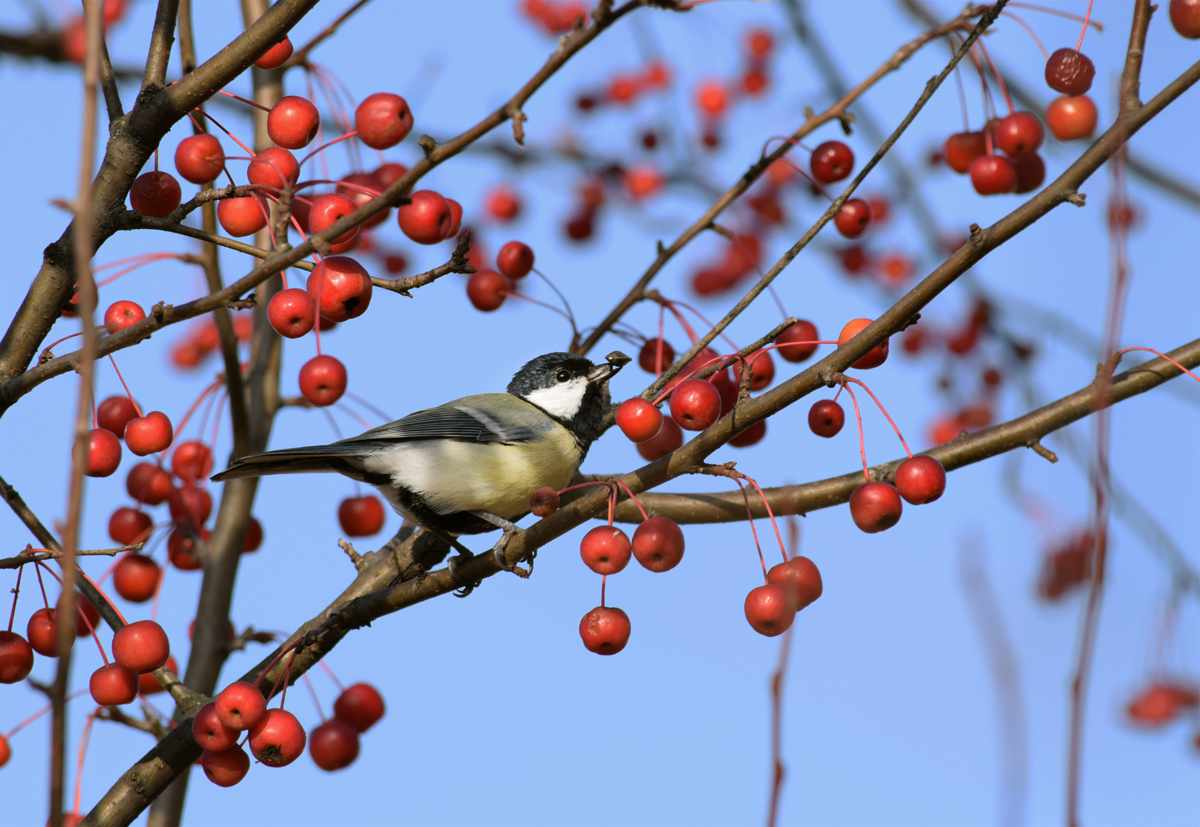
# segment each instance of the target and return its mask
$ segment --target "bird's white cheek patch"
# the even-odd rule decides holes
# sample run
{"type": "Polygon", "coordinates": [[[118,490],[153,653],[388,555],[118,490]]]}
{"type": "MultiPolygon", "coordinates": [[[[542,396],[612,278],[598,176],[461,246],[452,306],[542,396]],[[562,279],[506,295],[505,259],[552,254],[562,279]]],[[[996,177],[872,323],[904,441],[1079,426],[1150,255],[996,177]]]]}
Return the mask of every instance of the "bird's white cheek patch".
{"type": "Polygon", "coordinates": [[[541,388],[528,393],[525,398],[530,402],[554,416],[564,420],[570,420],[579,412],[587,387],[587,378],[579,377],[569,382],[557,384],[549,388],[541,388]]]}

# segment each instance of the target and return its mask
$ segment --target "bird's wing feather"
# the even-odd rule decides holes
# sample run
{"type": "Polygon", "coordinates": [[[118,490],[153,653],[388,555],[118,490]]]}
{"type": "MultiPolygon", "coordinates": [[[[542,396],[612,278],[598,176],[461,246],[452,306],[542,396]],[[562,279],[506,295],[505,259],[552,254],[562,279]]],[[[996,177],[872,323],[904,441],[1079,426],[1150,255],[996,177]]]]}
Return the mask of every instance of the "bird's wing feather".
{"type": "Polygon", "coordinates": [[[518,444],[531,441],[555,424],[532,405],[508,394],[490,394],[463,398],[438,407],[416,412],[401,419],[367,431],[360,435],[334,443],[331,447],[359,445],[359,451],[364,443],[383,443],[438,439],[445,439],[481,443],[518,444]],[[487,397],[499,397],[505,406],[505,422],[501,423],[486,412],[489,402],[494,405],[496,401],[487,397]]]}

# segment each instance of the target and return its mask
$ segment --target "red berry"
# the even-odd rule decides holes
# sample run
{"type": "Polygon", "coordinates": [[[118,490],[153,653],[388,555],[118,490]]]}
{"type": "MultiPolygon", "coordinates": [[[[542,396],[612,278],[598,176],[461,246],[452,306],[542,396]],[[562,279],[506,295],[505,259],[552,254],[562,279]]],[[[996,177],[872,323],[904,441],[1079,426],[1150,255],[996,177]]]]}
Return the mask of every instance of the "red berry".
{"type": "Polygon", "coordinates": [[[757,391],[764,389],[771,383],[775,374],[775,367],[770,351],[760,351],[747,357],[751,369],[750,390],[757,391]]]}
{"type": "Polygon", "coordinates": [[[671,416],[681,428],[694,431],[704,430],[717,421],[721,412],[721,395],[712,382],[702,379],[689,379],[677,385],[670,397],[670,406],[671,416]]]}
{"type": "Polygon", "coordinates": [[[271,192],[277,192],[287,187],[295,185],[299,171],[299,165],[292,153],[281,147],[270,147],[254,156],[247,168],[247,178],[250,183],[271,192]]]}
{"type": "Polygon", "coordinates": [[[449,208],[451,217],[451,224],[444,237],[448,239],[456,236],[460,233],[463,211],[461,204],[454,199],[446,198],[446,202],[449,208]]]}
{"type": "Polygon", "coordinates": [[[1173,27],[1179,35],[1189,39],[1200,39],[1200,0],[1170,0],[1169,9],[1169,18],[1173,27]]]}
{"type": "Polygon", "coordinates": [[[275,69],[283,65],[291,56],[293,52],[293,45],[286,35],[282,40],[271,47],[256,60],[254,65],[261,69],[275,69]]]}
{"type": "MultiPolygon", "coordinates": [[[[181,571],[194,571],[202,568],[202,564],[196,552],[195,543],[184,528],[181,526],[174,529],[168,537],[168,554],[170,563],[181,571]]],[[[202,542],[207,540],[211,534],[207,529],[201,528],[196,532],[202,542]]]]}
{"type": "MultiPolygon", "coordinates": [[[[166,691],[162,684],[154,677],[153,673],[146,673],[138,677],[140,695],[148,695],[160,693],[166,691]]],[[[178,672],[178,666],[173,656],[169,658],[165,667],[173,672],[178,672]]]]}
{"type": "Polygon", "coordinates": [[[347,687],[339,696],[334,704],[334,714],[337,719],[349,725],[358,732],[365,732],[385,715],[385,705],[382,696],[374,686],[360,682],[347,687]]]}
{"type": "Polygon", "coordinates": [[[1009,159],[1002,156],[992,155],[982,155],[972,162],[970,168],[970,175],[973,187],[980,195],[989,195],[1010,193],[1014,191],[1017,183],[1017,177],[1015,168],[1009,159]]]}
{"type": "Polygon", "coordinates": [[[829,184],[842,180],[848,176],[853,169],[854,157],[852,150],[845,144],[839,141],[828,141],[819,145],[813,150],[811,158],[811,171],[814,178],[821,183],[829,184]]]}
{"type": "Polygon", "coordinates": [[[750,446],[761,442],[766,433],[766,421],[762,420],[741,431],[729,440],[728,444],[733,447],[741,448],[750,446]]]}
{"type": "Polygon", "coordinates": [[[696,104],[700,111],[709,118],[716,118],[723,115],[728,105],[728,96],[722,85],[716,81],[708,81],[699,87],[696,94],[696,104]]]}
{"type": "Polygon", "coordinates": [[[787,328],[776,338],[775,343],[782,346],[775,349],[785,361],[795,363],[803,362],[815,352],[819,338],[817,329],[812,322],[801,319],[787,328]]]}
{"type": "Polygon", "coordinates": [[[272,107],[267,117],[267,131],[271,140],[280,146],[290,149],[300,149],[308,145],[317,134],[320,123],[319,113],[314,105],[305,98],[297,96],[284,96],[272,107]]]}
{"type": "Polygon", "coordinates": [[[647,372],[657,375],[661,373],[662,369],[673,363],[675,359],[675,351],[670,344],[657,338],[647,340],[639,351],[638,360],[639,366],[647,372]],[[659,353],[661,341],[661,358],[659,353]]]}
{"type": "Polygon", "coordinates": [[[602,655],[613,655],[624,649],[628,642],[631,631],[631,626],[628,616],[623,610],[612,607],[596,607],[583,616],[580,622],[579,630],[581,638],[586,648],[591,652],[602,655]]]}
{"type": "Polygon", "coordinates": [[[213,183],[223,170],[225,165],[225,156],[219,140],[211,134],[203,133],[190,136],[182,140],[177,147],[174,160],[177,170],[181,177],[193,184],[213,183]]]}
{"type": "Polygon", "coordinates": [[[179,524],[186,524],[195,528],[203,524],[211,514],[213,506],[213,500],[211,495],[206,489],[198,487],[194,482],[189,482],[174,490],[168,500],[169,509],[172,519],[179,524]]]}
{"type": "Polygon", "coordinates": [[[8,738],[1,734],[0,735],[0,768],[6,765],[11,758],[12,753],[10,744],[8,738]]]}
{"type": "Polygon", "coordinates": [[[146,602],[152,598],[157,589],[161,576],[161,569],[154,560],[141,554],[131,553],[122,558],[113,571],[113,587],[123,599],[136,603],[146,602]]]}
{"type": "Polygon", "coordinates": [[[130,301],[122,300],[114,303],[108,308],[104,316],[104,324],[108,334],[114,334],[145,319],[145,313],[137,303],[130,301]]]}
{"type": "Polygon", "coordinates": [[[634,200],[640,200],[651,196],[660,190],[665,182],[665,178],[657,168],[648,164],[641,164],[624,171],[624,183],[629,194],[634,200]]]}
{"type": "Polygon", "coordinates": [[[534,490],[530,497],[530,511],[539,518],[545,518],[556,512],[560,505],[560,497],[557,491],[552,487],[544,486],[534,490]]]}
{"type": "Polygon", "coordinates": [[[248,682],[239,680],[228,685],[214,699],[215,712],[220,722],[225,726],[233,730],[240,731],[248,730],[259,723],[267,712],[266,700],[258,688],[248,682]]]}
{"type": "MultiPolygon", "coordinates": [[[[338,221],[354,212],[357,206],[354,200],[344,195],[333,193],[319,196],[313,199],[310,209],[308,222],[310,234],[320,233],[332,226],[338,221]]],[[[355,238],[359,231],[359,227],[354,227],[331,240],[331,244],[344,244],[355,238]]]]}
{"type": "Polygon", "coordinates": [[[154,671],[165,664],[170,654],[169,639],[160,625],[151,620],[141,620],[128,624],[115,634],[112,643],[112,652],[114,660],[124,669],[134,674],[140,674],[154,671]]]}
{"type": "Polygon", "coordinates": [[[616,414],[616,423],[626,437],[635,443],[642,443],[655,437],[662,428],[663,418],[661,411],[648,401],[637,396],[623,402],[616,414]]]}
{"type": "Polygon", "coordinates": [[[769,56],[773,49],[773,39],[769,31],[765,29],[751,29],[746,38],[746,47],[747,51],[751,57],[761,60],[769,56]]]}
{"type": "Polygon", "coordinates": [[[970,132],[956,133],[949,136],[946,141],[943,152],[943,157],[948,165],[957,173],[964,174],[968,172],[973,161],[986,153],[987,148],[984,133],[980,132],[970,132]]]}
{"type": "MultiPolygon", "coordinates": [[[[1098,120],[1098,112],[1095,104],[1089,96],[1083,95],[1075,97],[1065,96],[1057,98],[1047,107],[1045,118],[1052,134],[1060,141],[1066,141],[1087,138],[1094,133],[1098,120]]],[[[1200,1],[1196,6],[1200,9],[1200,1]]]]}
{"type": "Polygon", "coordinates": [[[796,611],[802,610],[821,596],[823,589],[822,579],[818,568],[810,559],[800,556],[795,556],[785,562],[773,566],[768,573],[767,578],[770,583],[781,585],[789,592],[796,611]]]}
{"type": "Polygon", "coordinates": [[[171,465],[173,473],[183,481],[194,483],[201,479],[207,478],[211,472],[213,463],[212,451],[203,443],[196,440],[189,440],[179,444],[172,455],[171,465]]]}
{"type": "Polygon", "coordinates": [[[534,254],[529,246],[519,241],[509,241],[501,248],[496,258],[497,268],[504,276],[514,280],[522,278],[530,272],[534,265],[534,254]]]}
{"type": "Polygon", "coordinates": [[[944,468],[937,459],[926,455],[913,456],[901,463],[895,474],[895,486],[902,497],[909,503],[915,505],[930,503],[941,497],[945,489],[946,475],[944,468]]]}
{"type": "Polygon", "coordinates": [[[250,766],[250,760],[243,749],[236,745],[228,749],[217,753],[205,751],[200,758],[200,765],[208,779],[220,787],[231,787],[240,782],[248,773],[250,766]]]}
{"type": "Polygon", "coordinates": [[[253,195],[246,197],[221,199],[217,205],[217,218],[222,228],[230,236],[239,238],[253,235],[266,227],[269,214],[266,200],[262,196],[253,195]]]}
{"type": "Polygon", "coordinates": [[[381,150],[395,146],[407,136],[413,127],[413,117],[405,99],[395,94],[381,92],[370,95],[361,102],[355,111],[355,127],[358,132],[358,137],[369,147],[381,150]]]}
{"type": "Polygon", "coordinates": [[[31,671],[34,659],[34,651],[26,639],[19,635],[10,631],[0,630],[0,683],[11,684],[24,680],[31,671]]]}
{"type": "Polygon", "coordinates": [[[744,606],[745,615],[752,628],[761,634],[769,637],[779,635],[786,631],[792,624],[796,610],[792,596],[785,586],[774,583],[771,583],[753,588],[747,595],[744,606]]]}
{"type": "Polygon", "coordinates": [[[640,456],[648,462],[652,462],[670,454],[683,444],[683,437],[681,428],[672,417],[664,417],[661,429],[656,436],[644,442],[637,444],[637,450],[640,456]]]}
{"type": "Polygon", "coordinates": [[[309,360],[300,370],[299,381],[301,392],[311,403],[319,407],[333,405],[344,393],[348,383],[348,376],[345,366],[337,359],[328,355],[319,355],[309,360]]]}
{"type": "Polygon", "coordinates": [[[327,771],[335,771],[349,766],[358,756],[360,749],[358,732],[351,726],[335,718],[326,721],[314,729],[309,740],[309,752],[315,764],[320,768],[327,771]]]}
{"type": "Polygon", "coordinates": [[[511,284],[505,276],[495,271],[483,269],[471,274],[468,280],[466,290],[468,299],[475,308],[484,312],[494,311],[502,305],[510,290],[511,284]]]}
{"type": "Polygon", "coordinates": [[[311,331],[316,321],[316,303],[306,290],[298,288],[288,288],[273,295],[268,305],[268,318],[271,325],[280,335],[289,338],[299,338],[311,331]]]}
{"type": "Polygon", "coordinates": [[[620,529],[613,526],[599,526],[590,530],[583,538],[580,548],[581,557],[586,565],[594,572],[605,575],[618,573],[626,567],[631,558],[631,544],[627,535],[620,529]]]}
{"type": "Polygon", "coordinates": [[[91,477],[107,477],[116,471],[120,463],[121,455],[121,449],[119,440],[111,431],[101,428],[86,432],[84,437],[85,465],[84,473],[91,477]]]}
{"type": "Polygon", "coordinates": [[[865,232],[871,220],[871,212],[869,204],[861,199],[853,198],[848,200],[834,217],[835,225],[840,234],[847,238],[857,238],[865,232]]]}
{"type": "Polygon", "coordinates": [[[865,533],[876,533],[890,528],[899,521],[902,511],[902,503],[896,487],[887,482],[867,482],[857,487],[851,495],[849,503],[852,517],[856,525],[865,533]]]}
{"type": "Polygon", "coordinates": [[[56,657],[58,648],[57,637],[58,632],[57,613],[55,609],[42,608],[34,612],[30,617],[27,624],[26,637],[31,648],[38,654],[49,657],[56,657]]]}
{"type": "Polygon", "coordinates": [[[397,208],[397,218],[400,228],[409,239],[421,244],[435,244],[447,238],[453,223],[450,206],[445,198],[438,193],[431,190],[423,190],[412,193],[410,203],[397,208]]]}
{"type": "Polygon", "coordinates": [[[102,401],[97,408],[96,417],[99,428],[106,430],[119,437],[123,434],[128,423],[137,416],[137,409],[132,400],[125,396],[113,396],[102,401]]]}
{"type": "Polygon", "coordinates": [[[214,702],[208,702],[198,711],[192,722],[192,730],[194,741],[206,751],[216,753],[225,751],[237,745],[239,738],[239,730],[229,727],[220,720],[214,702]]]}
{"type": "Polygon", "coordinates": [[[124,431],[126,445],[134,455],[142,456],[163,451],[170,447],[173,440],[173,428],[170,419],[162,411],[150,411],[143,417],[135,417],[128,422],[124,431]]]}
{"type": "Polygon", "coordinates": [[[844,424],[845,418],[844,410],[840,404],[830,399],[823,399],[814,403],[810,409],[808,416],[808,422],[810,429],[815,435],[827,438],[831,438],[840,432],[844,424]]]}
{"type": "Polygon", "coordinates": [[[264,718],[256,726],[251,729],[249,743],[253,754],[264,765],[270,767],[281,767],[290,764],[303,753],[306,742],[306,733],[296,718],[286,710],[274,708],[269,710],[264,718]]]}
{"type": "Polygon", "coordinates": [[[108,525],[109,536],[120,545],[131,545],[135,543],[144,541],[149,535],[153,526],[150,516],[144,512],[128,507],[118,507],[111,516],[108,525]]]}
{"type": "Polygon", "coordinates": [[[678,565],[684,554],[684,535],[679,525],[669,518],[658,516],[649,518],[640,524],[635,531],[632,540],[632,554],[642,566],[654,572],[665,572],[678,565]]]}
{"type": "Polygon", "coordinates": [[[251,516],[248,519],[246,533],[243,545],[243,553],[251,553],[257,551],[261,546],[264,536],[262,525],[255,517],[251,516]]]}
{"type": "Polygon", "coordinates": [[[181,204],[181,189],[177,180],[168,173],[161,171],[152,171],[143,174],[136,179],[130,190],[130,203],[133,209],[147,216],[164,218],[181,204]]]}
{"type": "Polygon", "coordinates": [[[1045,166],[1041,157],[1035,153],[1012,157],[1012,162],[1016,175],[1016,183],[1013,191],[1017,194],[1029,193],[1041,186],[1045,179],[1045,166]]]}
{"type": "Polygon", "coordinates": [[[377,497],[370,495],[347,498],[340,503],[338,510],[338,518],[342,531],[351,537],[362,537],[374,535],[383,528],[385,515],[382,503],[377,497]]]}
{"type": "MultiPolygon", "coordinates": [[[[360,208],[378,196],[386,186],[382,185],[376,173],[357,172],[346,175],[338,184],[336,192],[352,200],[356,208],[360,208]]],[[[361,227],[365,229],[381,224],[388,218],[389,210],[385,209],[363,223],[361,227]]]]}
{"type": "Polygon", "coordinates": [[[371,173],[380,191],[386,190],[393,184],[400,179],[408,172],[408,168],[402,164],[394,162],[388,162],[383,164],[371,173]]]}
{"type": "Polygon", "coordinates": [[[370,305],[373,288],[368,271],[354,259],[346,256],[330,256],[323,259],[313,270],[307,282],[307,292],[316,303],[322,317],[334,322],[342,322],[362,315],[370,305]]]}
{"type": "Polygon", "coordinates": [[[76,601],[75,628],[77,637],[88,637],[97,627],[101,618],[98,611],[81,593],[76,592],[76,601]]]}
{"type": "Polygon", "coordinates": [[[126,489],[128,493],[135,501],[149,505],[159,505],[168,498],[173,487],[169,475],[162,469],[145,461],[137,464],[129,471],[126,482],[126,489]]]}
{"type": "MultiPolygon", "coordinates": [[[[850,366],[859,369],[869,369],[877,367],[885,362],[889,353],[889,338],[885,340],[850,366]]],[[[838,337],[838,347],[842,346],[871,324],[872,319],[859,318],[848,322],[843,328],[838,337]]]]}
{"type": "Polygon", "coordinates": [[[493,190],[487,195],[486,208],[489,214],[498,221],[507,222],[514,220],[520,214],[521,204],[516,192],[507,186],[501,186],[493,190]]]}
{"type": "Polygon", "coordinates": [[[92,698],[101,706],[123,705],[131,702],[137,697],[139,686],[138,678],[114,663],[98,668],[92,675],[89,681],[89,688],[92,698]]]}
{"type": "Polygon", "coordinates": [[[1095,72],[1095,67],[1091,60],[1081,53],[1069,48],[1060,48],[1050,55],[1045,67],[1045,78],[1048,85],[1053,89],[1065,95],[1077,96],[1085,94],[1091,87],[1095,72]]]}
{"type": "Polygon", "coordinates": [[[1029,112],[1022,111],[1013,113],[1000,120],[995,129],[994,139],[1001,150],[1011,156],[1022,155],[1036,151],[1042,144],[1044,133],[1041,123],[1036,116],[1029,112]]]}

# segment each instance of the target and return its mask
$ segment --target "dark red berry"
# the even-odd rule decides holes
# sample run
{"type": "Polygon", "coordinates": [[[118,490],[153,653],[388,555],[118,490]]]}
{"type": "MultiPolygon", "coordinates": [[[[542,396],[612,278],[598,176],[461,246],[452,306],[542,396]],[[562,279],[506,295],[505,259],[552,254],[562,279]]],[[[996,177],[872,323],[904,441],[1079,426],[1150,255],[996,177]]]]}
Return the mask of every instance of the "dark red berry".
{"type": "Polygon", "coordinates": [[[1048,85],[1056,91],[1064,95],[1077,96],[1085,94],[1091,87],[1095,72],[1095,67],[1091,60],[1081,53],[1069,48],[1060,48],[1050,55],[1045,67],[1045,78],[1048,85]]]}

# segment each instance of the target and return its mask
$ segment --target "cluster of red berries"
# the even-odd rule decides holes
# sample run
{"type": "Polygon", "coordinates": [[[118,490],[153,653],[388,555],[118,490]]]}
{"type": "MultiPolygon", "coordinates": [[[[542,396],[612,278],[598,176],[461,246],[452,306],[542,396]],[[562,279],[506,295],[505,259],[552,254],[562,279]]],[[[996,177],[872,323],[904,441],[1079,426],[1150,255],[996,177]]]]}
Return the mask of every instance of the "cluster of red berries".
{"type": "MultiPolygon", "coordinates": [[[[1129,722],[1136,726],[1147,729],[1159,729],[1184,716],[1187,711],[1200,709],[1200,690],[1195,683],[1169,678],[1162,678],[1152,682],[1132,698],[1126,706],[1126,714],[1129,722]]],[[[1196,736],[1200,747],[1200,732],[1196,736]]]]}
{"type": "Polygon", "coordinates": [[[360,750],[359,736],[383,717],[385,710],[382,695],[370,684],[358,683],[343,690],[334,704],[334,716],[312,729],[311,738],[294,714],[282,708],[267,708],[268,700],[257,685],[244,681],[237,681],[227,686],[198,711],[192,722],[193,738],[204,751],[199,762],[209,780],[221,787],[235,786],[250,770],[250,760],[239,741],[243,732],[248,733],[245,740],[256,760],[266,767],[282,767],[291,764],[303,753],[306,745],[315,764],[328,772],[348,767],[357,757],[360,750]]]}
{"type": "Polygon", "coordinates": [[[1030,112],[1014,112],[1002,119],[989,121],[982,131],[954,133],[947,138],[943,153],[944,160],[951,169],[960,174],[969,174],[975,191],[982,195],[1030,192],[1040,186],[1045,178],[1045,165],[1037,151],[1043,142],[1044,132],[1041,122],[1030,112]],[[1004,155],[996,154],[998,148],[1004,155]]]}
{"type": "Polygon", "coordinates": [[[134,401],[129,396],[113,396],[102,401],[96,408],[95,417],[97,427],[85,433],[85,474],[92,477],[108,477],[119,468],[122,456],[121,441],[138,457],[167,450],[172,444],[174,436],[171,420],[162,411],[150,411],[143,415],[134,401]]]}
{"type": "Polygon", "coordinates": [[[583,94],[577,98],[576,105],[580,111],[589,112],[604,104],[612,104],[626,106],[633,105],[643,94],[664,89],[671,83],[671,74],[666,64],[661,61],[651,61],[641,72],[621,72],[614,75],[602,91],[583,94]]]}
{"type": "Polygon", "coordinates": [[[526,276],[533,270],[535,258],[532,249],[525,243],[514,240],[503,245],[496,257],[496,269],[479,269],[469,277],[466,286],[466,294],[472,305],[480,311],[489,312],[498,309],[515,288],[515,283],[526,276]]]}
{"type": "MultiPolygon", "coordinates": [[[[27,624],[25,637],[10,629],[0,631],[0,683],[11,684],[24,680],[32,670],[35,652],[51,658],[57,656],[57,608],[46,607],[33,612],[27,624]]],[[[75,632],[77,637],[87,637],[100,621],[99,611],[81,594],[76,592],[75,632]]],[[[31,556],[36,550],[30,548],[22,552],[22,556],[31,556]]]]}
{"type": "Polygon", "coordinates": [[[746,62],[737,80],[728,82],[713,80],[704,81],[697,87],[694,98],[696,108],[705,121],[705,126],[700,143],[709,148],[716,148],[720,142],[716,126],[736,101],[741,97],[751,98],[761,96],[769,87],[768,60],[774,52],[774,41],[769,31],[759,28],[749,30],[743,41],[743,46],[746,62]]]}

